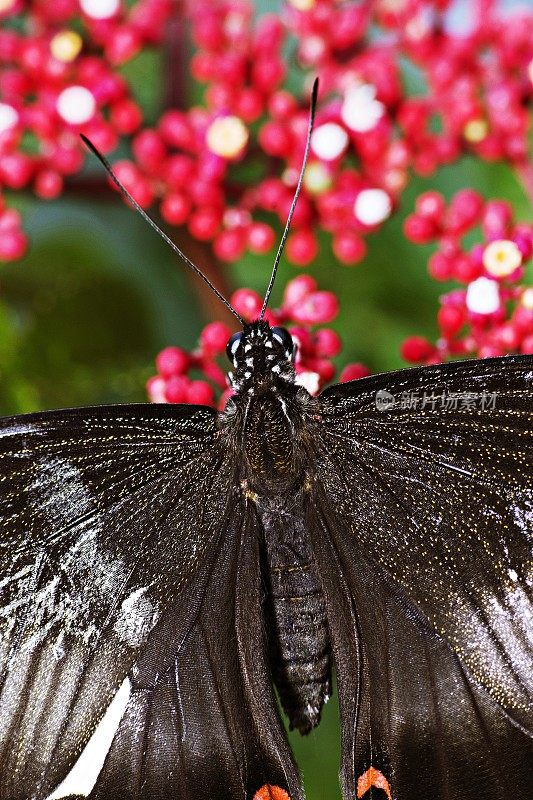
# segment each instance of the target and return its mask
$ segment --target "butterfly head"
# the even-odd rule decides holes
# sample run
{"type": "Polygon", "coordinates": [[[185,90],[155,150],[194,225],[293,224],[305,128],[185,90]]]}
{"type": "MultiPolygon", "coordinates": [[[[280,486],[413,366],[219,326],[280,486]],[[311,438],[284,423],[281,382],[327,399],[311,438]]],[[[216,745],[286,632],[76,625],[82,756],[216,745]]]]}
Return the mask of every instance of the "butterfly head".
{"type": "Polygon", "coordinates": [[[235,370],[229,374],[231,386],[237,392],[275,389],[284,383],[293,383],[295,379],[294,360],[296,353],[296,346],[289,332],[284,328],[276,326],[272,327],[263,319],[244,325],[243,330],[233,335],[227,343],[227,355],[235,370]]]}

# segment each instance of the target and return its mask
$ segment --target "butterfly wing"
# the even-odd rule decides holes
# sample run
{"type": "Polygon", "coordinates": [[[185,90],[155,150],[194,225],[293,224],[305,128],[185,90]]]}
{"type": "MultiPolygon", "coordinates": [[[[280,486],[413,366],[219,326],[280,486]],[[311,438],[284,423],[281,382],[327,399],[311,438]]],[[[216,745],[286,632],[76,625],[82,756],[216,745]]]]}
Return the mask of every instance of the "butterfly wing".
{"type": "Polygon", "coordinates": [[[377,759],[394,779],[395,798],[410,798],[425,788],[431,798],[475,797],[504,798],[509,791],[532,790],[530,736],[533,730],[533,560],[533,360],[531,356],[440,365],[377,376],[326,390],[319,399],[324,431],[318,450],[318,475],[323,476],[310,529],[317,531],[314,547],[330,549],[321,555],[332,635],[336,643],[341,694],[348,696],[343,713],[345,789],[377,759]],[[346,637],[356,638],[360,652],[346,653],[346,637]],[[333,558],[338,561],[341,583],[327,569],[333,558]],[[335,611],[339,593],[351,618],[335,611]],[[359,680],[350,687],[349,670],[358,671],[359,680]]]}
{"type": "MultiPolygon", "coordinates": [[[[172,690],[171,664],[175,663],[173,646],[183,639],[192,674],[207,692],[221,676],[206,669],[207,650],[192,623],[200,610],[209,575],[227,563],[216,559],[225,539],[235,543],[243,528],[236,523],[232,488],[233,473],[230,455],[218,446],[215,412],[206,407],[137,406],[62,411],[3,420],[0,429],[0,627],[0,781],[4,800],[46,797],[71,768],[117,689],[129,673],[133,686],[146,687],[146,673],[161,671],[171,688],[158,688],[157,697],[172,690]]],[[[189,749],[206,745],[199,718],[183,735],[189,749]]],[[[138,708],[140,693],[133,691],[126,717],[131,721],[136,713],[140,731],[145,730],[138,708]]],[[[212,768],[228,759],[228,737],[212,754],[212,768]]],[[[124,760],[123,775],[135,756],[133,739],[124,760]]],[[[145,740],[158,736],[157,725],[166,726],[154,718],[145,740]]],[[[179,712],[171,703],[162,702],[168,716],[179,712]]],[[[173,743],[158,739],[161,754],[173,743]]],[[[114,752],[126,738],[121,733],[114,752]]],[[[136,748],[145,749],[145,743],[137,739],[136,748]]],[[[227,552],[229,570],[235,564],[227,552]]]]}
{"type": "Polygon", "coordinates": [[[133,670],[131,698],[90,800],[115,800],[118,795],[129,800],[176,800],[251,797],[265,784],[281,786],[294,798],[303,798],[299,777],[281,723],[270,678],[265,630],[259,622],[263,615],[259,549],[259,525],[250,510],[237,509],[216,555],[204,576],[205,586],[199,611],[189,615],[189,625],[180,631],[178,642],[170,617],[168,623],[149,644],[133,670]]]}

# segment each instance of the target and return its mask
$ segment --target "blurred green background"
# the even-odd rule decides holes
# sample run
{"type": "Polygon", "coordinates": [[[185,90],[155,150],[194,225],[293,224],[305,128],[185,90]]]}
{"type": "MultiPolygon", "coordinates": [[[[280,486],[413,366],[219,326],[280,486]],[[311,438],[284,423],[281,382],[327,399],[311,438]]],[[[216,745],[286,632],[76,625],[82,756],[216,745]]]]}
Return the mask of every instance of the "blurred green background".
{"type": "MultiPolygon", "coordinates": [[[[4,415],[50,408],[146,400],[144,382],[154,372],[153,357],[167,344],[193,347],[205,322],[192,279],[161,240],[115,194],[91,195],[69,191],[57,202],[44,203],[28,195],[9,198],[22,212],[33,245],[26,259],[2,268],[0,288],[0,409],[4,415]]],[[[339,366],[353,360],[365,362],[374,372],[402,367],[398,346],[407,335],[420,334],[435,338],[438,295],[451,287],[431,281],[426,272],[427,257],[433,248],[410,245],[402,235],[402,221],[413,209],[415,196],[429,188],[439,189],[448,198],[465,185],[480,190],[486,198],[501,197],[512,201],[519,219],[531,219],[529,204],[517,178],[505,164],[484,165],[470,157],[441,171],[429,180],[413,179],[404,195],[400,210],[370,239],[368,257],[363,264],[349,269],[335,262],[327,236],[322,237],[320,256],[312,269],[306,270],[317,278],[321,288],[333,290],[341,301],[341,314],[333,324],[345,343],[339,366]]],[[[337,775],[340,752],[336,698],[326,706],[322,725],[305,740],[295,733],[290,736],[305,779],[310,800],[339,798],[337,775]]],[[[136,87],[142,87],[142,102],[150,119],[158,105],[160,65],[154,57],[143,55],[126,68],[136,87]]],[[[263,293],[268,281],[272,257],[248,257],[224,272],[228,287],[249,286],[263,293]]],[[[273,305],[279,300],[284,284],[298,272],[282,260],[273,305]]],[[[92,176],[101,173],[98,164],[89,164],[86,171],[92,176]]],[[[181,243],[180,232],[173,232],[177,241],[181,243]]]]}

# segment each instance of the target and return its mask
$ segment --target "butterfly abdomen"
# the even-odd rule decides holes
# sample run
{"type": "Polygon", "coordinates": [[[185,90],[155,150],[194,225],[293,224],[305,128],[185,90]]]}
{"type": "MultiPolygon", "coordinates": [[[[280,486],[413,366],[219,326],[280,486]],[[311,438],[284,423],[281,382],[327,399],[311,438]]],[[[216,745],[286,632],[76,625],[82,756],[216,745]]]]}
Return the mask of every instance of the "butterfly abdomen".
{"type": "Polygon", "coordinates": [[[329,631],[321,582],[307,533],[299,517],[278,509],[274,511],[264,511],[261,515],[265,531],[270,594],[269,611],[272,634],[271,651],[273,675],[283,707],[289,718],[290,726],[305,734],[319,723],[322,707],[331,693],[331,655],[329,631]]]}

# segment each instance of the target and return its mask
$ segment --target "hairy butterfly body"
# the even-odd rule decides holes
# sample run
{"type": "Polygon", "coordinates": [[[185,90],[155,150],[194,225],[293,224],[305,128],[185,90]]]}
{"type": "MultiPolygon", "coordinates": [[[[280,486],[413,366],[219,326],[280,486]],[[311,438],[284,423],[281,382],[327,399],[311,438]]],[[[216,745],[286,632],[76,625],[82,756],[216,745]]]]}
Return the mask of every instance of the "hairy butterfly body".
{"type": "Polygon", "coordinates": [[[268,326],[264,313],[295,201],[296,194],[260,316],[227,342],[234,395],[220,414],[208,407],[133,405],[64,410],[4,419],[0,423],[0,800],[44,800],[69,773],[120,686],[130,687],[126,706],[90,800],[268,800],[303,800],[303,789],[278,710],[275,686],[291,726],[305,733],[317,725],[336,672],[342,728],[342,797],[384,800],[506,800],[533,795],[533,355],[451,363],[374,376],[330,388],[314,399],[294,380],[294,345],[288,331],[268,326]]]}

